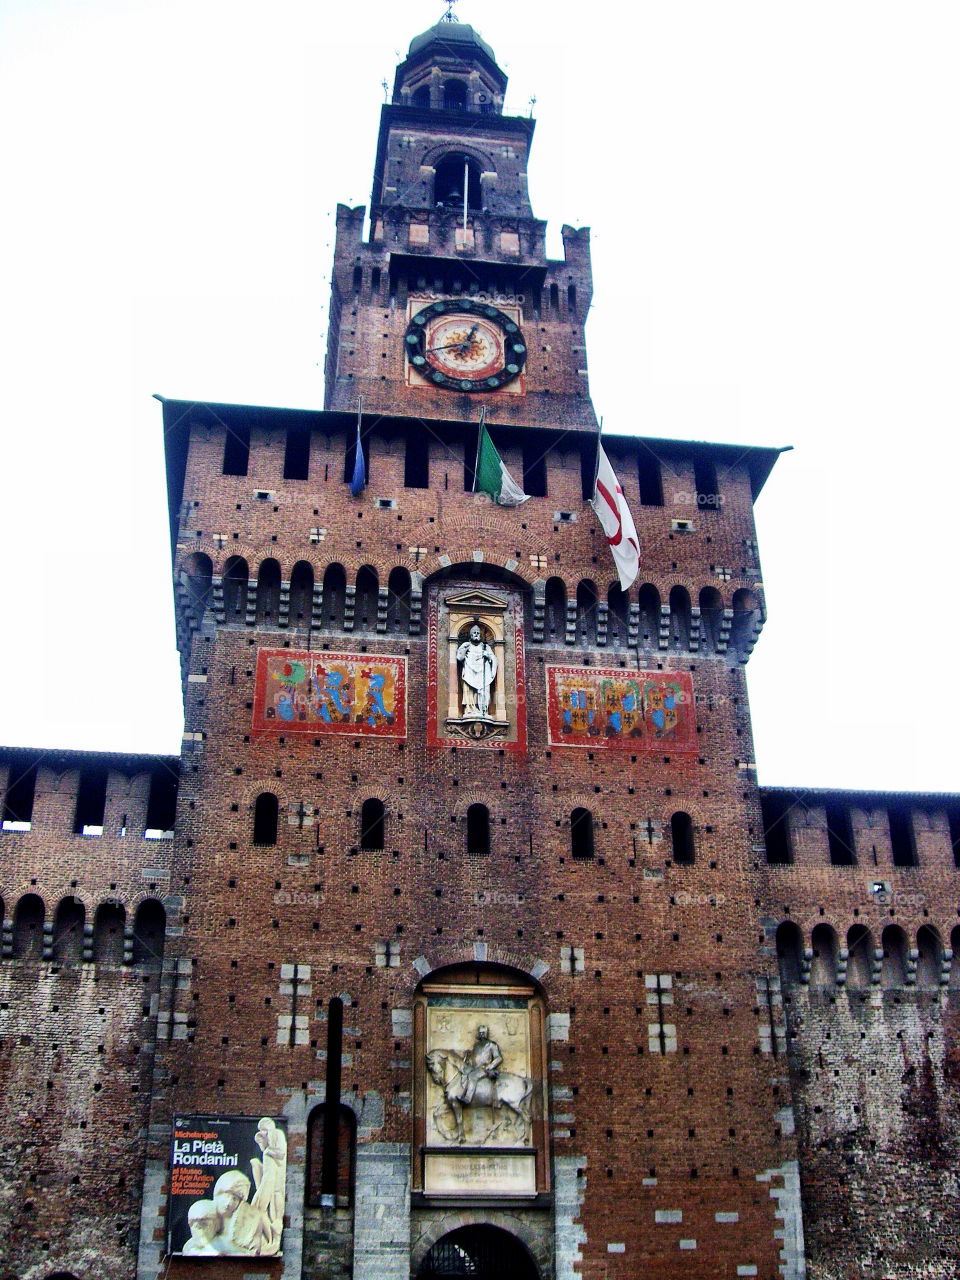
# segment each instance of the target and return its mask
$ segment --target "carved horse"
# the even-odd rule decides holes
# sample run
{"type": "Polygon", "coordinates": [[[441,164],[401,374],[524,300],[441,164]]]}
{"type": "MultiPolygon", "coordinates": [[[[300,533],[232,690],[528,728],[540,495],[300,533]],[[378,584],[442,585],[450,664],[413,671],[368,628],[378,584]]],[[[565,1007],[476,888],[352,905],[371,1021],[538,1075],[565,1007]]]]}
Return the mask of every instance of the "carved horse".
{"type": "Polygon", "coordinates": [[[426,1054],[427,1069],[434,1083],[442,1090],[444,1097],[434,1110],[433,1116],[439,1130],[448,1138],[454,1136],[446,1133],[441,1123],[442,1116],[452,1112],[456,1128],[455,1135],[457,1143],[462,1144],[466,1141],[463,1120],[463,1107],[489,1107],[495,1122],[481,1141],[486,1143],[504,1123],[503,1119],[496,1120],[497,1109],[505,1109],[514,1127],[520,1125],[522,1141],[526,1141],[530,1130],[529,1100],[533,1090],[533,1079],[510,1072],[502,1072],[496,1079],[484,1078],[479,1079],[471,1104],[465,1104],[462,1099],[467,1071],[466,1055],[451,1048],[436,1048],[426,1054]]]}

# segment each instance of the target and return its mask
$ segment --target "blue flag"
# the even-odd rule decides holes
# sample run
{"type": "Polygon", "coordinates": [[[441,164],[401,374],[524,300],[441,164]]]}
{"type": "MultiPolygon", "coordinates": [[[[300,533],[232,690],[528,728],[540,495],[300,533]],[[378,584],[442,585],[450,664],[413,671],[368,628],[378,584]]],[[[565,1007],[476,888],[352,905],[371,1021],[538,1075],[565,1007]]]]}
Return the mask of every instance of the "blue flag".
{"type": "Polygon", "coordinates": [[[351,495],[358,498],[366,486],[366,474],[365,463],[360,436],[360,423],[358,415],[356,450],[355,464],[350,485],[351,495]]]}

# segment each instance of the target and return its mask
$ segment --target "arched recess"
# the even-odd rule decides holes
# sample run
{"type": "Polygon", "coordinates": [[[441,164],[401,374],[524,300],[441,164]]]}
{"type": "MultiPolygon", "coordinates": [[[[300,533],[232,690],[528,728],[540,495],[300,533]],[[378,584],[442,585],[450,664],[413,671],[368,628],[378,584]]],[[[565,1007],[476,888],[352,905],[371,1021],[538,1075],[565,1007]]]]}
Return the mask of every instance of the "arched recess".
{"type": "Polygon", "coordinates": [[[621,587],[619,583],[612,583],[607,591],[608,615],[608,636],[611,647],[618,648],[625,648],[628,642],[629,596],[621,587]]]}
{"type": "Polygon", "coordinates": [[[335,562],[326,567],[323,582],[323,609],[324,629],[342,629],[344,620],[344,612],[346,585],[346,575],[342,565],[335,562]]]}
{"type": "Polygon", "coordinates": [[[720,626],[722,618],[723,606],[722,599],[718,590],[713,587],[704,587],[699,594],[699,604],[701,616],[701,650],[716,653],[720,635],[720,626]]]}
{"type": "Polygon", "coordinates": [[[387,631],[392,634],[405,633],[409,630],[411,583],[411,575],[405,567],[397,566],[391,571],[388,580],[387,631]]]}
{"type": "Polygon", "coordinates": [[[72,895],[60,900],[55,913],[53,931],[53,956],[56,961],[63,964],[79,964],[82,958],[85,909],[81,900],[72,895]]]}
{"type": "Polygon", "coordinates": [[[690,643],[691,604],[689,594],[684,587],[677,585],[672,588],[669,597],[671,628],[671,640],[673,647],[683,650],[689,649],[690,643]]]}
{"type": "Polygon", "coordinates": [[[378,574],[374,568],[368,565],[360,568],[357,575],[355,602],[355,626],[357,630],[374,631],[376,626],[379,583],[378,574]]]}
{"type": "Polygon", "coordinates": [[[20,898],[15,909],[13,924],[12,952],[13,958],[26,959],[40,959],[43,952],[43,926],[45,914],[44,902],[37,894],[27,894],[20,898]]]}
{"type": "Polygon", "coordinates": [[[505,1163],[504,1175],[514,1193],[530,1195],[550,1190],[549,1140],[546,1081],[546,1002],[539,986],[529,975],[506,965],[471,961],[435,970],[420,982],[413,997],[414,1126],[413,1189],[431,1194],[440,1190],[451,1166],[457,1166],[457,1186],[467,1195],[489,1189],[489,1174],[466,1149],[493,1153],[505,1163]]]}
{"type": "Polygon", "coordinates": [[[800,980],[803,947],[801,932],[794,921],[785,921],[778,926],[776,934],[776,946],[781,983],[784,988],[796,987],[800,980]]]}
{"type": "Polygon", "coordinates": [[[430,108],[430,88],[429,83],[425,83],[416,88],[413,92],[411,98],[411,105],[418,108],[430,108]]]}
{"type": "Polygon", "coordinates": [[[645,583],[640,587],[638,595],[639,623],[639,640],[642,647],[647,648],[656,648],[658,644],[661,602],[659,593],[656,587],[649,583],[645,583]]]}
{"type": "Polygon", "coordinates": [[[166,913],[162,904],[157,899],[149,898],[141,902],[137,909],[134,920],[132,962],[147,972],[159,972],[162,964],[165,937],[166,913]]]}
{"type": "Polygon", "coordinates": [[[210,599],[212,580],[212,561],[206,553],[196,552],[188,556],[183,563],[183,578],[189,601],[198,622],[202,619],[210,599]]]}
{"type": "Polygon", "coordinates": [[[449,77],[443,83],[442,89],[443,101],[443,109],[465,111],[467,107],[468,86],[464,80],[454,77],[449,77]]]}
{"type": "Polygon", "coordinates": [[[595,584],[590,580],[585,579],[578,582],[576,599],[577,613],[577,639],[580,647],[593,648],[595,643],[598,595],[595,584]]]}
{"type": "Polygon", "coordinates": [[[423,1259],[417,1272],[417,1280],[436,1280],[440,1277],[470,1277],[474,1280],[539,1280],[538,1268],[524,1245],[517,1237],[500,1227],[484,1223],[477,1223],[458,1227],[444,1235],[434,1243],[423,1259]]]}
{"type": "Polygon", "coordinates": [[[733,611],[733,618],[731,638],[733,646],[741,656],[746,656],[750,649],[754,639],[755,621],[759,612],[759,606],[756,596],[746,588],[741,588],[734,595],[732,603],[733,611]]]}
{"type": "Polygon", "coordinates": [[[562,642],[565,635],[566,621],[566,587],[564,581],[557,577],[552,577],[546,581],[545,594],[545,639],[550,640],[558,640],[562,642]]]}
{"type": "Polygon", "coordinates": [[[276,626],[279,615],[281,576],[280,566],[276,558],[269,558],[261,563],[258,570],[257,581],[257,599],[256,618],[259,625],[276,626]]]}
{"type": "Polygon", "coordinates": [[[298,561],[293,568],[290,581],[289,614],[289,625],[294,628],[308,628],[311,624],[314,581],[313,567],[305,561],[298,561]]]}
{"type": "Polygon", "coordinates": [[[246,614],[249,572],[246,560],[238,556],[231,556],[224,565],[223,584],[224,615],[226,623],[244,623],[246,614]]]}
{"type": "Polygon", "coordinates": [[[874,945],[873,937],[869,929],[862,925],[854,925],[848,930],[846,945],[848,953],[846,985],[848,990],[864,991],[870,986],[872,972],[874,945]]]}
{"type": "Polygon", "coordinates": [[[126,917],[124,908],[118,903],[104,902],[99,905],[95,913],[93,931],[93,961],[111,967],[121,965],[123,960],[124,932],[126,917]]]}
{"type": "Polygon", "coordinates": [[[937,931],[931,925],[922,925],[917,934],[917,984],[922,990],[934,991],[940,988],[943,948],[937,931]]]}
{"type": "Polygon", "coordinates": [[[883,931],[881,941],[883,951],[881,985],[886,989],[898,989],[906,986],[907,972],[907,940],[903,929],[896,925],[888,925],[883,931]]]}
{"type": "Polygon", "coordinates": [[[813,930],[811,938],[811,947],[813,952],[810,975],[810,989],[825,989],[836,985],[837,969],[837,938],[832,926],[825,924],[818,924],[813,930]]]}
{"type": "Polygon", "coordinates": [[[307,1178],[306,1203],[312,1207],[324,1206],[349,1209],[353,1206],[355,1190],[356,1116],[351,1108],[341,1103],[338,1108],[335,1138],[333,1127],[327,1125],[327,1107],[322,1102],[310,1111],[307,1126],[307,1178]]]}

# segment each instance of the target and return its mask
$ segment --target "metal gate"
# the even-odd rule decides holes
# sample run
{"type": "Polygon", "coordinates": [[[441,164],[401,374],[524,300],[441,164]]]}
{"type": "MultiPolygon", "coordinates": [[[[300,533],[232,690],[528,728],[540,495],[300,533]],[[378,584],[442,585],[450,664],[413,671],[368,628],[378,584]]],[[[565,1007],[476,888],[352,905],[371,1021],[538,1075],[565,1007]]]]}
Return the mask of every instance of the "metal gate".
{"type": "Polygon", "coordinates": [[[418,1272],[418,1279],[439,1278],[470,1277],[474,1280],[538,1280],[537,1270],[523,1245],[507,1231],[492,1226],[481,1225],[458,1228],[436,1242],[422,1263],[418,1272]]]}

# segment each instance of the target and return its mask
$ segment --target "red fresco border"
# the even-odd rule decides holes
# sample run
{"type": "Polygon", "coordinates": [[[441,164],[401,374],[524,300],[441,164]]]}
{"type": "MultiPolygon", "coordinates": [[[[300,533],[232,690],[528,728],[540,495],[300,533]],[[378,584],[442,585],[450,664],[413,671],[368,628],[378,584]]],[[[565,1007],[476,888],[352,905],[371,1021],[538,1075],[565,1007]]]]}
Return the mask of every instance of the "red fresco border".
{"type": "Polygon", "coordinates": [[[694,752],[698,749],[693,684],[690,674],[685,672],[653,671],[625,668],[602,668],[550,665],[545,668],[548,730],[550,746],[621,750],[636,752],[659,752],[668,747],[673,751],[694,752]],[[601,687],[606,682],[637,684],[640,694],[640,715],[629,704],[606,708],[601,687]],[[646,701],[644,686],[651,682],[660,687],[675,685],[681,692],[674,698],[675,706],[659,704],[656,697],[646,701]],[[585,694],[581,708],[564,708],[561,704],[561,689],[573,684],[585,694]],[[572,719],[581,720],[581,726],[573,723],[571,729],[564,731],[564,720],[570,725],[572,719]],[[655,716],[663,716],[663,728],[655,724],[655,716]],[[617,717],[622,727],[617,728],[617,717]]]}
{"type": "Polygon", "coordinates": [[[260,649],[257,654],[252,736],[256,737],[270,734],[319,736],[325,734],[372,737],[386,739],[403,739],[407,737],[406,674],[406,658],[397,656],[372,653],[331,652],[324,650],[302,651],[285,649],[260,649]],[[304,689],[306,681],[297,686],[303,690],[300,695],[306,702],[307,718],[288,720],[268,715],[268,685],[270,662],[279,659],[289,664],[301,663],[314,679],[317,665],[362,668],[389,668],[394,674],[394,695],[391,721],[372,725],[362,719],[358,724],[354,710],[356,705],[351,698],[349,719],[328,722],[316,710],[320,702],[314,691],[304,689]]]}

